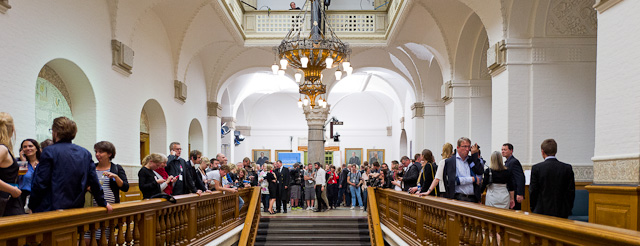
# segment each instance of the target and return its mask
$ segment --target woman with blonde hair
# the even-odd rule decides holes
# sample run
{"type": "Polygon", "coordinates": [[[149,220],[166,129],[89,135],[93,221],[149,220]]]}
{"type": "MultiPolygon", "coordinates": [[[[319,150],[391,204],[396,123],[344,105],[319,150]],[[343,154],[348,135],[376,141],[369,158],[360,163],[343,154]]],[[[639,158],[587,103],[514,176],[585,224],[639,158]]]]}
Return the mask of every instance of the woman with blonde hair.
{"type": "Polygon", "coordinates": [[[494,151],[491,155],[491,160],[490,167],[484,171],[484,179],[481,188],[481,192],[487,189],[485,205],[501,208],[512,208],[515,206],[514,195],[514,186],[512,180],[512,172],[504,166],[502,156],[499,151],[494,151]]]}
{"type": "Polygon", "coordinates": [[[19,167],[14,156],[11,152],[13,148],[12,138],[15,134],[15,129],[13,119],[10,114],[4,112],[0,112],[0,204],[5,203],[4,211],[0,211],[0,216],[5,216],[16,215],[26,213],[20,201],[20,197],[22,192],[18,187],[18,173],[19,167]]]}
{"type": "Polygon", "coordinates": [[[153,172],[167,162],[167,157],[162,154],[156,153],[152,153],[144,158],[142,162],[143,167],[139,170],[138,174],[139,180],[139,187],[144,199],[147,199],[157,194],[163,193],[160,185],[170,181],[168,181],[155,173],[153,172]]]}
{"type": "Polygon", "coordinates": [[[266,168],[265,169],[267,173],[265,177],[265,179],[268,183],[268,190],[270,195],[268,212],[271,214],[276,214],[273,210],[273,205],[276,200],[276,196],[272,194],[276,194],[277,187],[275,174],[273,172],[273,165],[269,164],[265,164],[266,168]]]}
{"type": "Polygon", "coordinates": [[[438,196],[444,195],[445,191],[445,187],[444,182],[440,183],[443,178],[444,167],[445,165],[445,160],[449,158],[453,155],[453,145],[450,143],[445,143],[443,146],[441,155],[442,159],[438,164],[435,177],[431,183],[430,187],[426,192],[420,193],[420,196],[429,195],[438,185],[438,196]]]}

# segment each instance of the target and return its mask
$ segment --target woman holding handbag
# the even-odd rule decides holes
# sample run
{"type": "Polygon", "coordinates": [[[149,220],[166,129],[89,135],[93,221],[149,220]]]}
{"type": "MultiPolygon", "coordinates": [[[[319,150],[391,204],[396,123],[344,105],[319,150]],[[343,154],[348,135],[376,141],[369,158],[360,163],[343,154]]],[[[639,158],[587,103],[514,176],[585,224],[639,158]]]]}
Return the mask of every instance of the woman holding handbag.
{"type": "Polygon", "coordinates": [[[0,111],[0,214],[2,217],[7,216],[23,214],[25,213],[23,206],[20,201],[21,191],[18,187],[18,173],[19,167],[11,151],[13,147],[11,139],[15,133],[15,129],[12,116],[7,113],[0,111]]]}
{"type": "Polygon", "coordinates": [[[435,164],[434,158],[432,152],[428,149],[424,149],[422,152],[423,160],[422,167],[423,167],[420,173],[418,180],[418,184],[419,188],[417,187],[411,188],[416,190],[419,194],[421,196],[425,195],[429,195],[438,196],[440,192],[436,185],[435,189],[430,187],[430,186],[435,179],[437,168],[438,170],[438,165],[435,164]],[[428,193],[428,191],[432,191],[428,193]]]}

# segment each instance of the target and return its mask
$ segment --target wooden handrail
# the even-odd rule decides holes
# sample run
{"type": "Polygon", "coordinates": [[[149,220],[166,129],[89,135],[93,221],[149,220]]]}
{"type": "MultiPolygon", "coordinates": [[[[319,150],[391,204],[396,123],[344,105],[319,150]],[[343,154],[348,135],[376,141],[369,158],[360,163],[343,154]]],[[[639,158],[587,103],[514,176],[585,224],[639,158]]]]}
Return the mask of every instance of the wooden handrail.
{"type": "Polygon", "coordinates": [[[396,191],[377,188],[368,192],[375,193],[381,222],[410,245],[423,245],[427,244],[444,245],[640,245],[640,232],[612,227],[523,212],[502,209],[471,203],[436,197],[419,197],[396,191]]]}
{"type": "Polygon", "coordinates": [[[102,231],[101,238],[95,238],[100,245],[166,245],[203,245],[243,223],[242,213],[237,212],[237,196],[243,196],[250,197],[255,189],[242,189],[237,193],[228,193],[216,192],[199,196],[194,194],[175,196],[177,203],[170,203],[163,199],[152,199],[114,204],[112,213],[106,213],[105,208],[98,207],[63,210],[0,218],[0,245],[23,245],[27,244],[83,246],[85,233],[89,235],[96,231],[102,231]]]}
{"type": "Polygon", "coordinates": [[[243,228],[238,245],[244,246],[245,245],[254,245],[258,226],[260,218],[260,202],[261,196],[260,187],[254,187],[251,198],[244,224],[243,228]]]}
{"type": "Polygon", "coordinates": [[[368,224],[370,233],[370,237],[371,245],[376,246],[384,246],[384,241],[382,232],[380,224],[380,219],[378,210],[377,201],[375,198],[375,191],[373,187],[368,187],[367,193],[368,213],[368,224]]]}

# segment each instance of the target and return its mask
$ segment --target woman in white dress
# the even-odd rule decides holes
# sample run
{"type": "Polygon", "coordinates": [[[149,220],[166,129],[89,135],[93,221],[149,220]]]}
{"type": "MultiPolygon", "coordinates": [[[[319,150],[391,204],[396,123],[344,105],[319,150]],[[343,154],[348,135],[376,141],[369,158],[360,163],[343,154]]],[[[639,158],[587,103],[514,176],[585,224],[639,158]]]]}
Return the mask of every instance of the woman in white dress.
{"type": "Polygon", "coordinates": [[[491,155],[491,163],[489,168],[485,170],[483,182],[481,187],[481,191],[487,190],[485,202],[485,205],[501,208],[511,208],[515,205],[514,198],[514,190],[511,171],[504,166],[501,152],[495,151],[491,155]]]}

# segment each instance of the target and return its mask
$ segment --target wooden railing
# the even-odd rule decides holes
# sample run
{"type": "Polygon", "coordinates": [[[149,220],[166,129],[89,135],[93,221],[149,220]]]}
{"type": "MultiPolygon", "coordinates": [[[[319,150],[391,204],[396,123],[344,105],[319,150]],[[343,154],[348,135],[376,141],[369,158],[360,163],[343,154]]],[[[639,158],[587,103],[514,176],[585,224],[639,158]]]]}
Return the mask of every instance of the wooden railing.
{"type": "Polygon", "coordinates": [[[380,219],[378,210],[377,201],[375,195],[375,188],[368,187],[367,198],[367,203],[368,211],[367,209],[368,217],[368,225],[370,233],[370,240],[372,246],[384,246],[384,241],[382,232],[380,224],[380,219]]]}
{"type": "Polygon", "coordinates": [[[248,208],[243,229],[240,238],[238,245],[254,245],[258,227],[260,219],[260,202],[261,196],[260,187],[255,187],[252,189],[256,189],[252,194],[250,201],[248,208]]]}
{"type": "Polygon", "coordinates": [[[522,212],[500,209],[472,203],[434,197],[419,197],[396,191],[376,188],[369,190],[369,194],[373,194],[377,202],[378,213],[382,223],[410,245],[551,245],[640,245],[640,232],[612,227],[522,212]]]}
{"type": "Polygon", "coordinates": [[[99,207],[54,211],[41,213],[0,218],[0,245],[54,245],[85,246],[85,236],[95,240],[89,245],[128,245],[135,246],[142,245],[146,246],[159,245],[203,245],[220,236],[243,223],[248,206],[244,206],[242,210],[238,210],[238,196],[242,197],[246,203],[250,203],[253,193],[259,193],[259,189],[241,189],[237,194],[216,192],[199,196],[193,194],[176,196],[177,203],[171,203],[163,199],[154,199],[132,202],[126,202],[113,205],[113,212],[108,214],[104,208],[99,207]],[[98,230],[99,238],[95,235],[98,230]]]}

